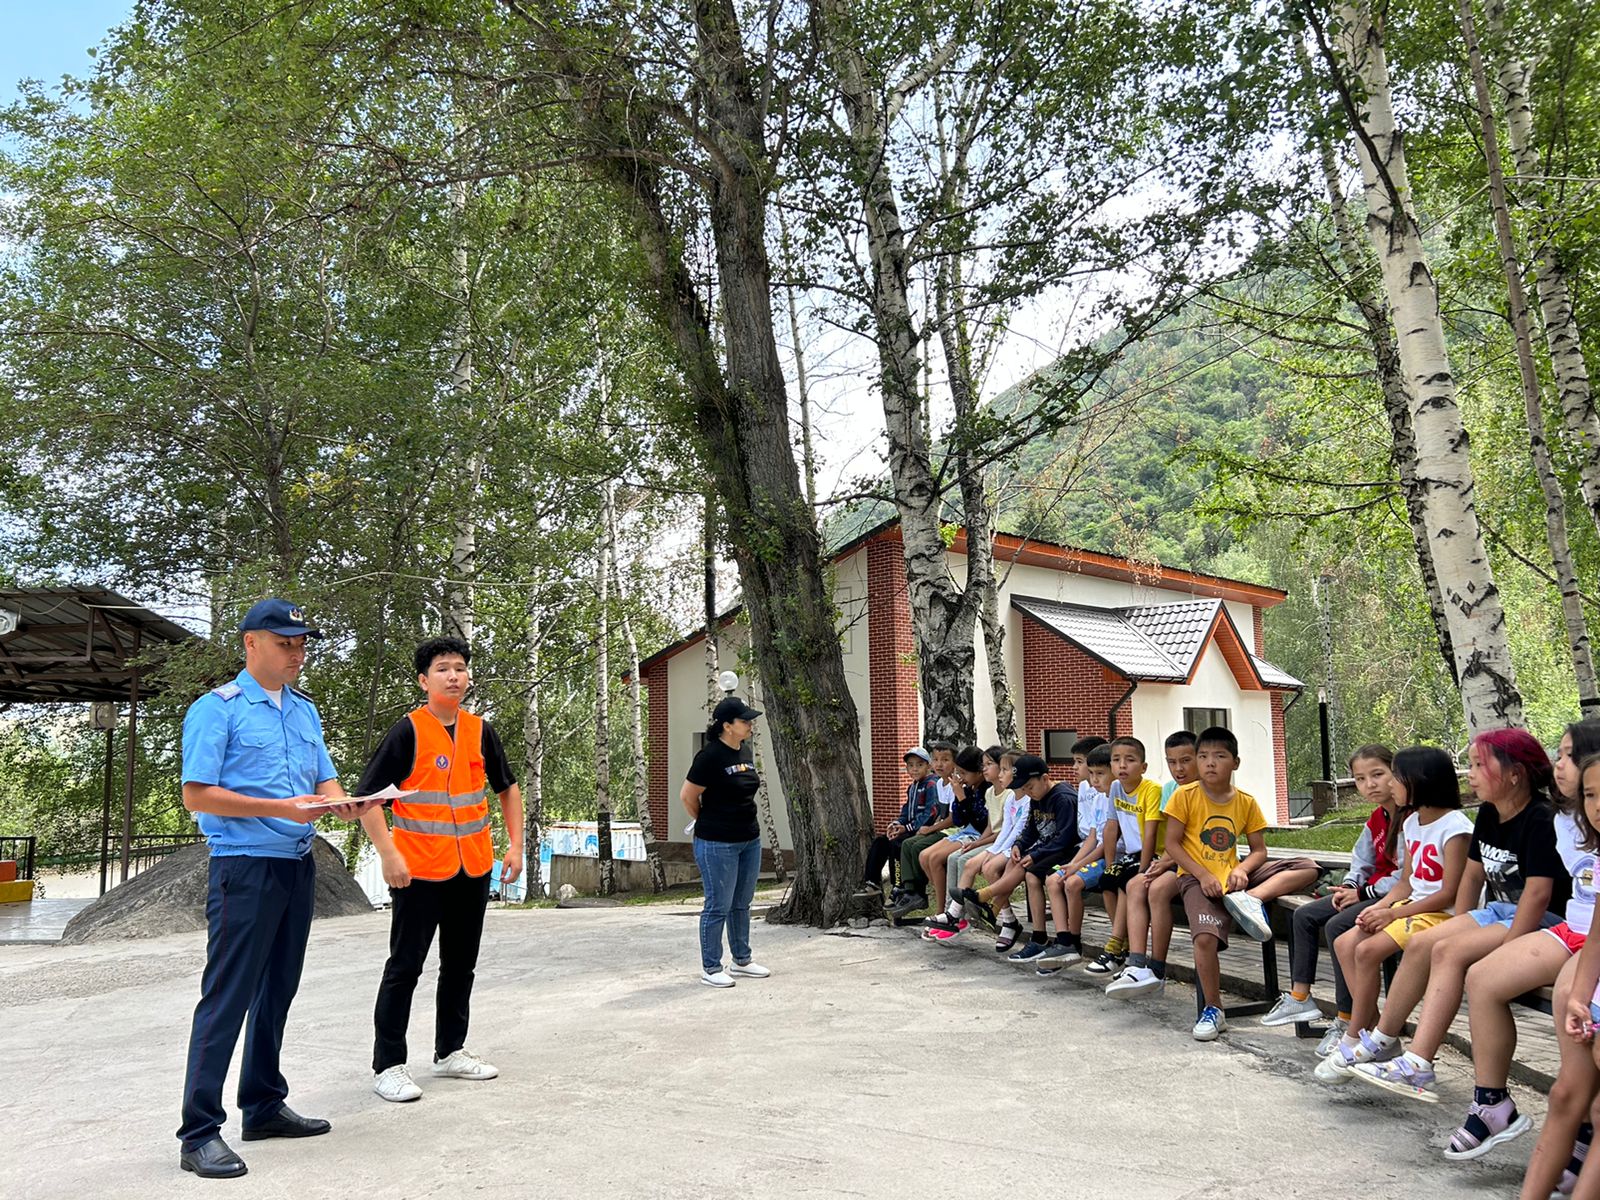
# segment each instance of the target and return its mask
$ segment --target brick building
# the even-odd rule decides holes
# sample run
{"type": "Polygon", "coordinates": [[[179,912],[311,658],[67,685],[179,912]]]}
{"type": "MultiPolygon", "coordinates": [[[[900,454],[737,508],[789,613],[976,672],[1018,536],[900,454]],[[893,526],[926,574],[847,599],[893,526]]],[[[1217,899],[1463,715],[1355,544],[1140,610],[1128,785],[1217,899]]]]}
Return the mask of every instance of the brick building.
{"type": "MultiPolygon", "coordinates": [[[[1006,622],[1005,659],[1022,747],[1058,764],[1077,735],[1133,733],[1147,744],[1151,778],[1165,779],[1161,741],[1176,729],[1225,724],[1234,731],[1242,746],[1238,785],[1256,795],[1270,818],[1288,821],[1288,789],[1283,711],[1302,683],[1263,659],[1263,613],[1287,596],[1279,589],[1000,534],[995,541],[1001,610],[1006,622]]],[[[829,559],[847,680],[860,717],[862,748],[877,826],[886,826],[904,798],[901,753],[922,740],[916,659],[898,524],[890,521],[848,542],[829,559]]],[[[650,804],[657,833],[683,842],[686,819],[676,795],[705,728],[706,690],[703,632],[658,651],[641,664],[649,702],[650,804]]],[[[992,694],[980,627],[976,664],[975,718],[981,743],[995,741],[992,694]]],[[[755,736],[783,845],[790,846],[781,788],[760,721],[755,736]]],[[[735,662],[748,631],[730,612],[719,629],[719,659],[735,662]]],[[[965,573],[965,536],[959,532],[948,551],[951,572],[959,581],[965,573]]]]}

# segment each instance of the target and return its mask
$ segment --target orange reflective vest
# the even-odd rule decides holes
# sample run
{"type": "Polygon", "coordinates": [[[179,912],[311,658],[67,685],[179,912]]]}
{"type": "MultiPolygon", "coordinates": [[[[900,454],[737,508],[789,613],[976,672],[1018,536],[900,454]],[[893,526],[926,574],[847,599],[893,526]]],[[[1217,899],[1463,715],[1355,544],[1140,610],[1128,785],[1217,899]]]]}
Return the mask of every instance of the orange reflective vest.
{"type": "Polygon", "coordinates": [[[413,877],[424,880],[446,880],[462,871],[477,878],[492,870],[494,855],[486,791],[486,776],[482,744],[482,718],[465,711],[458,712],[454,738],[424,706],[409,714],[415,733],[414,769],[400,787],[415,793],[393,802],[392,836],[413,877]]]}

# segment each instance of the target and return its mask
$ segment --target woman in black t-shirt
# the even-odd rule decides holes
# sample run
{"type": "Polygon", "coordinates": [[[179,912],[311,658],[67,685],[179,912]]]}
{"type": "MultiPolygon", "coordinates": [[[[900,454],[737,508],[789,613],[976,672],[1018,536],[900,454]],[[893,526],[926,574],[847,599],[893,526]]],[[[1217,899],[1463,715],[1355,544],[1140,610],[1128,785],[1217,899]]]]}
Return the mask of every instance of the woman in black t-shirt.
{"type": "Polygon", "coordinates": [[[760,783],[746,742],[760,713],[732,695],[715,706],[704,745],[692,763],[680,793],[694,833],[694,854],[703,882],[705,900],[700,921],[700,939],[704,984],[716,987],[733,987],[736,977],[766,978],[771,972],[754,962],[749,944],[750,910],[760,866],[761,849],[755,797],[760,783]],[[721,962],[724,928],[734,963],[725,971],[721,962]]]}

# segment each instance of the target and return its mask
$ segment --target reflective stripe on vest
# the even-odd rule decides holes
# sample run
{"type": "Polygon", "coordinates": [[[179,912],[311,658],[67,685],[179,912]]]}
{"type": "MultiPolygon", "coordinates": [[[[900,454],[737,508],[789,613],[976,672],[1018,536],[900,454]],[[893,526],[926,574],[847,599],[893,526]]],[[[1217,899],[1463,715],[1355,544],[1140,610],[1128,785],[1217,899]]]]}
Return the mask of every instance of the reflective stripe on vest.
{"type": "Polygon", "coordinates": [[[491,870],[494,858],[483,755],[481,718],[465,711],[458,713],[454,737],[425,707],[409,714],[415,736],[415,754],[411,773],[401,786],[415,794],[394,801],[391,833],[414,878],[441,881],[462,872],[477,878],[491,870]]]}

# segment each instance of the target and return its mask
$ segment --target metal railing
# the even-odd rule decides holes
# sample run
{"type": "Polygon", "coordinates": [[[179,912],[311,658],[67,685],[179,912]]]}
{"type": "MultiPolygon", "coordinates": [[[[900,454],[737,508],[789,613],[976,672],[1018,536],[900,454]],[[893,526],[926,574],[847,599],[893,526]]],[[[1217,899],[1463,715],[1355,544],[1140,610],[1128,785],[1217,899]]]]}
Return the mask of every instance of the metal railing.
{"type": "MultiPolygon", "coordinates": [[[[204,835],[197,832],[190,834],[135,835],[130,840],[129,867],[129,879],[148,868],[172,851],[204,840],[204,835]]],[[[117,850],[113,847],[114,857],[117,850]]]]}
{"type": "Polygon", "coordinates": [[[0,836],[0,860],[15,860],[18,865],[18,880],[31,880],[35,878],[35,859],[36,837],[28,836],[0,836]]]}

